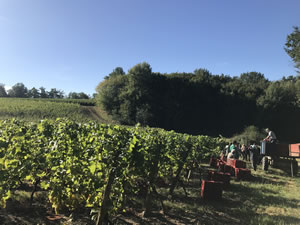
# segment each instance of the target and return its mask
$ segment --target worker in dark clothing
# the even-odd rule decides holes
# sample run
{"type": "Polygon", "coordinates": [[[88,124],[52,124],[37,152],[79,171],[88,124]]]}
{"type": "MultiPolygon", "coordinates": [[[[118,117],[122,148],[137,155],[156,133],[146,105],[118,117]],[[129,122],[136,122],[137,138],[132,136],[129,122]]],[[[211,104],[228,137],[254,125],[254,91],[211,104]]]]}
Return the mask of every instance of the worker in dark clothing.
{"type": "Polygon", "coordinates": [[[259,156],[259,151],[258,147],[257,147],[255,142],[253,142],[251,146],[250,144],[249,152],[250,150],[250,158],[252,166],[254,170],[255,172],[257,167],[259,156]]]}

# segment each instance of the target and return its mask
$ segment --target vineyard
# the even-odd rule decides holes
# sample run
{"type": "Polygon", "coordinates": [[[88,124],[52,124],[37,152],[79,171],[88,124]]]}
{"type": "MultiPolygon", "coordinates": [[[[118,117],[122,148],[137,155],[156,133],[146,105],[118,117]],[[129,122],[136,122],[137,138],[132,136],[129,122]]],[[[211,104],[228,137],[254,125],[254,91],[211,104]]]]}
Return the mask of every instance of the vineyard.
{"type": "Polygon", "coordinates": [[[99,111],[98,107],[93,106],[95,105],[94,100],[88,99],[37,99],[15,98],[0,98],[0,119],[9,119],[16,118],[29,121],[38,121],[42,119],[47,119],[66,118],[71,119],[75,121],[84,122],[91,120],[93,120],[104,123],[109,121],[109,118],[104,111],[94,113],[94,111],[99,111]]]}
{"type": "Polygon", "coordinates": [[[97,224],[104,224],[119,212],[124,212],[133,200],[138,198],[142,199],[142,205],[145,217],[152,212],[153,202],[158,194],[157,189],[162,183],[168,187],[167,196],[172,196],[176,187],[182,180],[183,172],[189,169],[200,170],[201,162],[213,154],[218,154],[224,143],[222,139],[205,136],[193,136],[160,129],[134,127],[130,128],[116,125],[105,125],[92,122],[84,123],[77,123],[67,119],[45,120],[35,123],[13,119],[0,121],[0,193],[1,207],[5,207],[7,201],[19,187],[26,185],[32,188],[31,201],[34,202],[34,193],[39,189],[47,192],[49,201],[56,213],[67,212],[75,212],[86,207],[92,211],[97,224]]]}
{"type": "Polygon", "coordinates": [[[23,100],[39,101],[52,102],[65,103],[69,103],[78,104],[84,106],[95,106],[96,104],[96,103],[95,99],[75,99],[57,98],[34,98],[29,99],[27,98],[23,98],[23,100]]]}

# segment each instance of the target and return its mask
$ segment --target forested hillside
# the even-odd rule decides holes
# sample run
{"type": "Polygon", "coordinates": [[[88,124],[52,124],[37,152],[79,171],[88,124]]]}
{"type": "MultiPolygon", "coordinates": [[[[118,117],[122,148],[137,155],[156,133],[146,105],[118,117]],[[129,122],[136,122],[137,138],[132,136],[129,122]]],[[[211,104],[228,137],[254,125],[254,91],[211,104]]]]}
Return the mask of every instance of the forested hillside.
{"type": "Polygon", "coordinates": [[[219,135],[230,136],[242,130],[247,126],[254,125],[260,128],[269,127],[275,131],[281,141],[295,142],[300,140],[300,119],[299,115],[300,109],[300,78],[293,76],[284,77],[277,81],[269,81],[262,73],[256,72],[243,73],[238,77],[232,77],[228,75],[214,75],[204,69],[197,69],[192,73],[178,73],[164,74],[153,72],[151,66],[147,63],[142,63],[134,66],[126,74],[121,67],[117,68],[100,83],[97,88],[98,95],[97,99],[106,111],[122,124],[132,125],[138,123],[145,125],[194,134],[206,134],[215,136],[219,135]]]}

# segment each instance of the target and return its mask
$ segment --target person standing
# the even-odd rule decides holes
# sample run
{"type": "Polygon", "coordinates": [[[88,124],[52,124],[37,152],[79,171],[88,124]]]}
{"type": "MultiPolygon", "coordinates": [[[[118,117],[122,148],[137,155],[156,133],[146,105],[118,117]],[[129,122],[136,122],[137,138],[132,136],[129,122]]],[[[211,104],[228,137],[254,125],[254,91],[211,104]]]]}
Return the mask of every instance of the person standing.
{"type": "Polygon", "coordinates": [[[255,142],[253,142],[251,146],[250,144],[249,152],[250,150],[250,158],[252,166],[254,170],[255,171],[256,171],[258,162],[259,154],[259,149],[257,147],[255,142]]]}
{"type": "Polygon", "coordinates": [[[275,133],[268,128],[265,129],[266,133],[268,133],[267,137],[263,140],[268,142],[272,143],[275,143],[277,141],[277,137],[276,137],[275,133]]]}
{"type": "Polygon", "coordinates": [[[232,141],[234,142],[230,145],[229,149],[229,153],[233,151],[232,150],[236,149],[237,147],[237,142],[236,141],[232,141]]]}
{"type": "Polygon", "coordinates": [[[236,158],[235,155],[235,151],[237,150],[234,149],[230,152],[229,153],[227,156],[227,159],[235,159],[236,158]]]}
{"type": "Polygon", "coordinates": [[[238,144],[235,140],[230,147],[230,149],[229,153],[233,152],[234,150],[234,158],[237,159],[239,158],[239,151],[240,151],[238,147],[238,144]]]}
{"type": "Polygon", "coordinates": [[[245,144],[242,144],[241,149],[241,153],[243,161],[244,160],[246,160],[246,148],[245,144]]]}
{"type": "Polygon", "coordinates": [[[227,157],[227,156],[229,152],[230,143],[227,143],[227,144],[223,150],[223,156],[227,157]]]}

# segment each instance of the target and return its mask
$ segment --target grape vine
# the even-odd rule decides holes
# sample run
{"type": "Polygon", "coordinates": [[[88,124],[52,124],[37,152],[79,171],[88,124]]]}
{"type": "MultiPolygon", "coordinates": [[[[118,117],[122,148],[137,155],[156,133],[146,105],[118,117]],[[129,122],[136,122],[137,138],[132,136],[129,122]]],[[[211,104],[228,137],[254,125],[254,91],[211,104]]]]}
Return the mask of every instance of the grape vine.
{"type": "Polygon", "coordinates": [[[36,123],[25,122],[14,119],[9,120],[0,120],[0,206],[5,208],[6,202],[12,192],[23,184],[39,185],[42,189],[48,192],[49,200],[56,213],[67,211],[74,211],[83,207],[91,208],[97,211],[97,224],[104,224],[112,214],[121,210],[125,210],[127,201],[133,196],[138,194],[139,188],[138,181],[142,180],[145,184],[144,206],[146,212],[151,211],[151,202],[157,179],[163,179],[169,183],[171,195],[181,176],[184,169],[195,163],[205,159],[213,154],[217,154],[224,143],[223,139],[204,136],[195,136],[177,133],[156,128],[127,127],[116,125],[98,124],[94,122],[84,123],[77,123],[68,119],[46,120],[36,123]]]}

